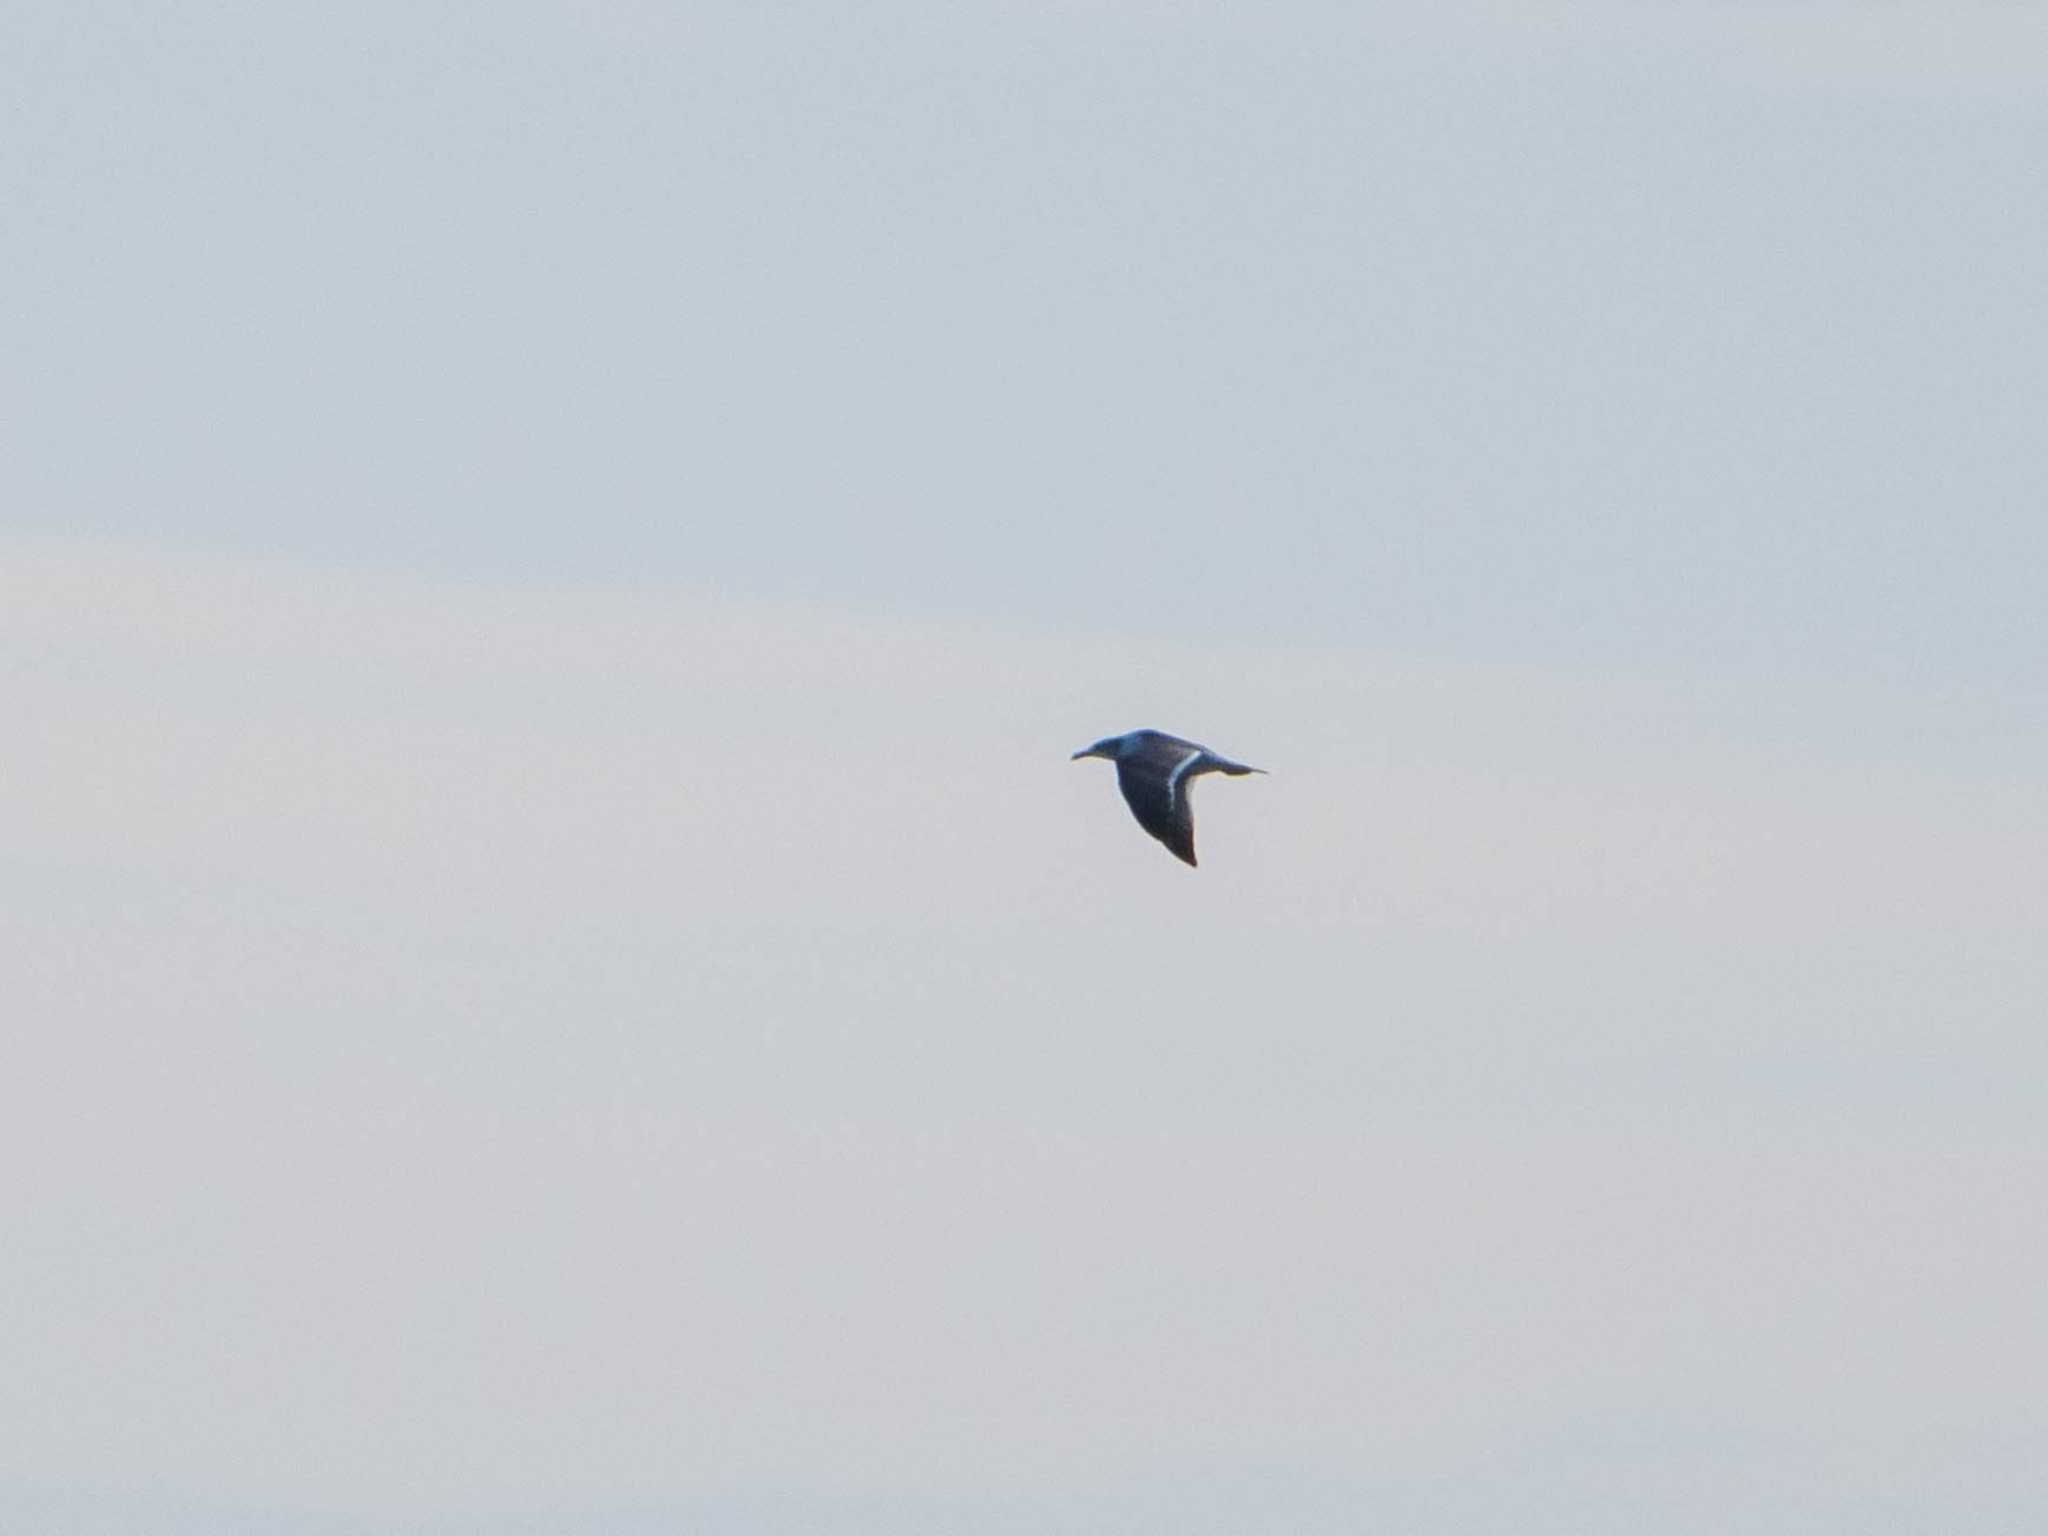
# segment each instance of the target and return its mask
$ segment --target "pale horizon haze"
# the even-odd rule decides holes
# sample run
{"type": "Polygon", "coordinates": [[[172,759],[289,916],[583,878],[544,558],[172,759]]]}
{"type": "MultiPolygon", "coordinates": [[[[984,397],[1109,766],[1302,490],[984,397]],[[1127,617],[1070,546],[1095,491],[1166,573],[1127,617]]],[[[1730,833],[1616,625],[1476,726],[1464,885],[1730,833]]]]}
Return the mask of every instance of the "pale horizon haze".
{"type": "Polygon", "coordinates": [[[1150,3],[73,5],[17,0],[0,31],[0,669],[14,730],[1,758],[0,1529],[50,1536],[1046,1536],[2023,1534],[2048,1528],[2048,931],[2048,508],[2048,13],[2019,5],[1150,3]],[[1270,771],[1197,787],[1198,871],[1143,835],[1086,743],[1149,724],[1270,771]]]}

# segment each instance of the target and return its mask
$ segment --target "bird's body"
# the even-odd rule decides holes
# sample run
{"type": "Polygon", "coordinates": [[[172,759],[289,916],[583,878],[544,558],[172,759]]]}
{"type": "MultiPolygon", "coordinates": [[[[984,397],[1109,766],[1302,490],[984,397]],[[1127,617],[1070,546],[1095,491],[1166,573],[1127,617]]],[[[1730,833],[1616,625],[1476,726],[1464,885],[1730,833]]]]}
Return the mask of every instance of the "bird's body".
{"type": "Polygon", "coordinates": [[[1196,743],[1155,730],[1143,729],[1104,739],[1074,754],[1072,758],[1103,757],[1116,763],[1120,789],[1139,825],[1190,867],[1196,864],[1192,816],[1188,792],[1195,777],[1215,771],[1234,776],[1265,772],[1224,758],[1196,743]]]}

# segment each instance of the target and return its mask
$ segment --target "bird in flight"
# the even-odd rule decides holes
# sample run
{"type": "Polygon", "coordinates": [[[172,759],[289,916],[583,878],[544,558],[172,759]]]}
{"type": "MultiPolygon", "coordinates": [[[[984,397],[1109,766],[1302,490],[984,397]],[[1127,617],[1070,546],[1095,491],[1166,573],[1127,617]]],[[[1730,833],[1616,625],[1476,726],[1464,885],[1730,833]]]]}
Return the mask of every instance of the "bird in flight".
{"type": "Polygon", "coordinates": [[[1196,865],[1192,816],[1188,792],[1194,777],[1215,771],[1234,776],[1265,772],[1224,758],[1198,744],[1148,728],[1101,740],[1071,755],[1073,760],[1098,756],[1115,762],[1120,790],[1140,826],[1189,866],[1196,865]]]}

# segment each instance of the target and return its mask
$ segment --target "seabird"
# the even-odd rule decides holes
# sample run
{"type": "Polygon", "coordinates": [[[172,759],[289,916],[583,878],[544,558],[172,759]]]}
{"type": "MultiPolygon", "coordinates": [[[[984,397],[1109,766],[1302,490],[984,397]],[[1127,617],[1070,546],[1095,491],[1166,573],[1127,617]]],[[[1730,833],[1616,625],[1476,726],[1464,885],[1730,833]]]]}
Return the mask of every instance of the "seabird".
{"type": "Polygon", "coordinates": [[[1192,816],[1188,792],[1195,777],[1216,771],[1235,776],[1265,772],[1224,758],[1198,744],[1156,730],[1142,729],[1103,739],[1073,754],[1071,761],[1098,756],[1115,762],[1121,791],[1140,826],[1191,867],[1196,865],[1192,816]]]}

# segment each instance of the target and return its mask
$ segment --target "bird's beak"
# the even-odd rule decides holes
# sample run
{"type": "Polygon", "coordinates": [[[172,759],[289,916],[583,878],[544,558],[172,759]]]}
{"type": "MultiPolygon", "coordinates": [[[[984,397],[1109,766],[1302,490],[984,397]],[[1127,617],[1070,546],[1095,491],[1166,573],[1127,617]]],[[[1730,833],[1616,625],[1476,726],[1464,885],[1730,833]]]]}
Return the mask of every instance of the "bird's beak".
{"type": "Polygon", "coordinates": [[[1075,752],[1070,756],[1070,761],[1076,761],[1086,758],[1101,755],[1096,747],[1090,747],[1075,752]]]}

